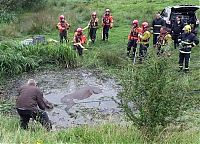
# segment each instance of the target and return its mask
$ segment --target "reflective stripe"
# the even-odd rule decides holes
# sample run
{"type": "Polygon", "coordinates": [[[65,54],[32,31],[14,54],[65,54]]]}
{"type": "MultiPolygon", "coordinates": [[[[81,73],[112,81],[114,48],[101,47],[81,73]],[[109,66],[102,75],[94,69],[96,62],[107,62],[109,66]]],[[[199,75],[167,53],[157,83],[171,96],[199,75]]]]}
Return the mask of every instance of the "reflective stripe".
{"type": "Polygon", "coordinates": [[[191,51],[189,52],[187,52],[179,50],[181,54],[182,53],[191,53],[191,51]]]}
{"type": "Polygon", "coordinates": [[[189,45],[193,44],[185,41],[181,41],[181,43],[189,45]]]}
{"type": "Polygon", "coordinates": [[[154,34],[158,34],[159,35],[161,33],[152,33],[154,34]]]}
{"type": "Polygon", "coordinates": [[[179,68],[183,68],[183,66],[179,66],[179,68]]]}
{"type": "Polygon", "coordinates": [[[154,25],[154,27],[161,27],[163,25],[154,25]]]}
{"type": "Polygon", "coordinates": [[[192,44],[195,46],[197,45],[193,42],[192,44]]]}
{"type": "Polygon", "coordinates": [[[185,68],[185,70],[188,70],[190,68],[185,68]]]}

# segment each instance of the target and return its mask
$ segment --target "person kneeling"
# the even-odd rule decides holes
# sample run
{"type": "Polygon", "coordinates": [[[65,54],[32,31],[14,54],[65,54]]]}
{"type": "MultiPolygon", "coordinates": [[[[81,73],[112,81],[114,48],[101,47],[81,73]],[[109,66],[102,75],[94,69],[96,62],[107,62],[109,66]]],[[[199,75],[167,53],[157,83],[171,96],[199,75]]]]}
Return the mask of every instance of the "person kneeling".
{"type": "Polygon", "coordinates": [[[82,28],[78,28],[75,33],[74,36],[74,40],[73,41],[74,45],[73,43],[75,50],[77,50],[79,55],[82,56],[84,47],[83,44],[85,44],[87,40],[85,35],[83,33],[83,29],[82,28]]]}

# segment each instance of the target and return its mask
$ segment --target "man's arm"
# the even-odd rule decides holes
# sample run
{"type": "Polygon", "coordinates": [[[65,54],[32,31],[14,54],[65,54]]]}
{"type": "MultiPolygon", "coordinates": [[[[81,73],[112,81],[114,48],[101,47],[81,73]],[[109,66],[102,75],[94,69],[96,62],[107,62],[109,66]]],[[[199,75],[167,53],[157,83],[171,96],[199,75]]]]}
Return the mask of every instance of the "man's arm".
{"type": "Polygon", "coordinates": [[[43,100],[43,94],[38,88],[37,96],[37,100],[36,98],[37,102],[37,103],[39,107],[41,110],[45,110],[45,104],[43,100]]]}
{"type": "Polygon", "coordinates": [[[48,101],[47,99],[43,98],[44,103],[46,108],[49,109],[53,109],[53,104],[48,101]]]}

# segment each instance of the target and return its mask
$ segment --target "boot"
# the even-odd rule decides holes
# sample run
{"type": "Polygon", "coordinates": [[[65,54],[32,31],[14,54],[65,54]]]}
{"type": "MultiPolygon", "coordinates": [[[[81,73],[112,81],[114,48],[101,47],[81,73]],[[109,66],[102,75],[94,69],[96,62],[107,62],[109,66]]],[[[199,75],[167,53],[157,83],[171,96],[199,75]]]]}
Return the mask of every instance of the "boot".
{"type": "Polygon", "coordinates": [[[189,72],[189,69],[184,69],[184,72],[187,73],[189,72]]]}

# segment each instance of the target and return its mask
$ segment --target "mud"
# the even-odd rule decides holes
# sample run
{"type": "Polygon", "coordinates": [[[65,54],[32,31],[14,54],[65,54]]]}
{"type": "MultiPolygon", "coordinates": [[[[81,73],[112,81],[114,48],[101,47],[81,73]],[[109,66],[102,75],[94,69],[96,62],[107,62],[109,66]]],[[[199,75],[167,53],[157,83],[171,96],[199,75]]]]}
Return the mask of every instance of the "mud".
{"type": "Polygon", "coordinates": [[[48,112],[50,119],[53,123],[54,127],[59,128],[63,128],[87,124],[91,125],[100,123],[105,122],[119,122],[123,121],[122,112],[118,105],[115,101],[119,101],[117,94],[121,91],[121,87],[114,79],[104,76],[97,71],[89,71],[77,69],[75,70],[65,70],[57,72],[52,71],[48,71],[29,74],[17,77],[17,78],[10,81],[10,86],[8,86],[7,91],[9,92],[8,95],[13,96],[17,96],[17,89],[23,84],[30,78],[34,78],[38,82],[38,86],[42,89],[44,93],[44,97],[49,101],[55,105],[54,109],[48,112]]]}

